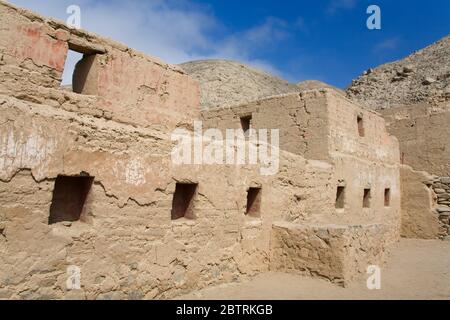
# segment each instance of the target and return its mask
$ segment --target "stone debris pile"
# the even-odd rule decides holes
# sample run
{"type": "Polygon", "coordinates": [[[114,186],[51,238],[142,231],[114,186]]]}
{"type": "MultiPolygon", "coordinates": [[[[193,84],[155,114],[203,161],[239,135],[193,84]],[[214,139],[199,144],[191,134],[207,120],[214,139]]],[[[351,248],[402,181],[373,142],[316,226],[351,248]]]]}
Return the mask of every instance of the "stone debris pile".
{"type": "Polygon", "coordinates": [[[436,195],[435,200],[437,204],[436,210],[436,214],[439,214],[439,219],[441,223],[444,230],[444,236],[450,235],[450,177],[438,177],[433,180],[432,188],[436,195]]]}

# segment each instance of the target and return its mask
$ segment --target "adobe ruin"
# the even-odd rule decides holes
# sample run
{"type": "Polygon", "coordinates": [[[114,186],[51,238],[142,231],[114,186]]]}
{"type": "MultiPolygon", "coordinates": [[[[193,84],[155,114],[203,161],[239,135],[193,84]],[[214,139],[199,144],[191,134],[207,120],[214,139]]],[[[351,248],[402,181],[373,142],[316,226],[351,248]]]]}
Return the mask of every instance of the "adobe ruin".
{"type": "MultiPolygon", "coordinates": [[[[402,220],[402,182],[399,145],[396,138],[387,131],[384,118],[378,113],[362,107],[334,89],[318,89],[281,94],[235,105],[200,109],[200,86],[180,68],[85,31],[70,29],[62,23],[0,1],[0,96],[0,299],[156,299],[169,298],[214,284],[238,281],[273,269],[324,278],[342,285],[348,284],[371,265],[382,265],[390,246],[400,239],[402,220]],[[259,164],[232,165],[174,164],[170,158],[175,144],[170,135],[177,127],[193,131],[194,121],[202,121],[205,128],[230,129],[280,129],[279,171],[273,175],[260,175],[259,164]],[[69,49],[84,53],[84,58],[76,67],[72,92],[61,88],[62,71],[69,49]],[[69,290],[66,286],[68,266],[78,266],[81,271],[81,289],[69,290]]],[[[247,149],[253,143],[244,137],[247,149]]]]}
{"type": "Polygon", "coordinates": [[[346,92],[348,97],[380,113],[386,121],[389,133],[397,137],[400,145],[402,186],[402,236],[408,238],[433,239],[439,238],[450,239],[450,106],[450,36],[447,36],[435,43],[399,61],[392,62],[367,71],[352,83],[346,92]]]}

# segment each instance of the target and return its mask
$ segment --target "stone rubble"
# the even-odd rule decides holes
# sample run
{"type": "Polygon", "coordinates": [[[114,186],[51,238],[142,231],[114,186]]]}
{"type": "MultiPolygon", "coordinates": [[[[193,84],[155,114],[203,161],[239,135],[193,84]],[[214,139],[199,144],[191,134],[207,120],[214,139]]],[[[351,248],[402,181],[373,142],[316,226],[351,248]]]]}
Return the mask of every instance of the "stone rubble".
{"type": "Polygon", "coordinates": [[[412,105],[420,103],[426,103],[434,106],[450,102],[450,36],[447,36],[428,47],[414,53],[402,60],[382,65],[364,72],[362,75],[353,81],[346,91],[348,97],[374,110],[381,110],[404,105],[412,105]]]}
{"type": "Polygon", "coordinates": [[[442,230],[444,231],[441,237],[444,239],[450,235],[450,177],[436,177],[430,182],[435,195],[435,201],[436,203],[435,212],[438,216],[441,224],[442,230]]]}

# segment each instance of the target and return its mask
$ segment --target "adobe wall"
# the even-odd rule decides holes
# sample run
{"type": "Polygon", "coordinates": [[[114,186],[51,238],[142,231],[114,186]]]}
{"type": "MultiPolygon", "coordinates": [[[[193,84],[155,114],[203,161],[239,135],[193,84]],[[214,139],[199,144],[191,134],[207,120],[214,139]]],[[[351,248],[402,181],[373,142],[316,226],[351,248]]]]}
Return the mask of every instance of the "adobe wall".
{"type": "Polygon", "coordinates": [[[253,129],[280,129],[280,148],[307,158],[324,160],[333,165],[334,178],[332,188],[336,191],[338,186],[345,186],[345,208],[335,210],[331,213],[324,213],[321,220],[330,223],[365,223],[381,223],[387,220],[393,227],[392,239],[399,238],[400,218],[400,182],[398,141],[387,132],[383,118],[377,113],[359,106],[332,90],[321,89],[276,96],[243,105],[206,110],[201,113],[205,128],[217,128],[222,130],[241,127],[240,118],[248,115],[252,116],[251,124],[253,129]],[[365,188],[371,188],[371,208],[363,208],[363,194],[365,188]],[[364,138],[359,135],[357,117],[362,117],[364,124],[364,138]],[[390,189],[390,206],[384,206],[384,197],[385,189],[390,189]]]}
{"type": "Polygon", "coordinates": [[[257,129],[280,129],[280,149],[296,154],[301,155],[308,159],[323,160],[329,160],[328,147],[328,120],[326,104],[326,97],[324,92],[316,91],[307,91],[305,92],[295,93],[271,97],[246,104],[232,107],[226,107],[207,110],[202,110],[201,115],[205,128],[215,128],[223,130],[232,128],[237,129],[241,128],[240,118],[245,116],[252,115],[252,128],[257,129]]]}
{"type": "Polygon", "coordinates": [[[275,223],[272,235],[272,251],[271,270],[275,271],[297,273],[309,276],[317,276],[345,286],[362,274],[366,274],[368,266],[375,265],[382,266],[386,257],[386,248],[390,239],[389,233],[391,232],[389,226],[385,224],[359,225],[343,225],[327,224],[321,225],[309,224],[307,225],[284,223],[275,223]]]}
{"type": "Polygon", "coordinates": [[[383,118],[375,112],[360,107],[339,94],[332,91],[327,91],[327,103],[329,130],[328,141],[329,155],[334,166],[335,185],[345,187],[345,201],[344,208],[337,208],[335,222],[339,223],[358,224],[356,223],[369,224],[384,223],[393,227],[391,236],[393,241],[399,237],[401,196],[400,181],[398,140],[387,132],[383,118]],[[369,206],[363,207],[364,189],[370,189],[369,206]],[[362,135],[360,134],[358,126],[358,116],[362,121],[362,135]],[[389,192],[389,204],[385,204],[385,194],[387,188],[389,192]]]}
{"type": "Polygon", "coordinates": [[[419,171],[425,171],[438,176],[450,176],[450,106],[433,107],[425,104],[415,105],[399,107],[380,111],[386,121],[389,132],[399,138],[402,163],[410,166],[419,171]]]}
{"type": "Polygon", "coordinates": [[[400,159],[397,139],[387,132],[383,118],[378,114],[360,107],[339,94],[329,90],[314,90],[305,92],[276,96],[243,105],[201,111],[205,127],[224,129],[230,128],[241,128],[241,118],[251,115],[251,128],[256,129],[280,129],[280,149],[301,155],[308,159],[321,159],[332,165],[333,176],[330,186],[332,192],[323,196],[330,198],[335,204],[338,187],[345,187],[343,207],[332,206],[331,210],[319,212],[308,219],[288,222],[278,221],[274,224],[272,235],[272,259],[269,264],[272,271],[299,272],[306,275],[319,276],[344,285],[362,273],[372,264],[379,265],[383,263],[387,249],[400,238],[401,214],[400,159]],[[364,189],[370,189],[370,205],[366,208],[363,201],[364,189]],[[358,117],[363,120],[363,136],[359,133],[358,117]],[[389,203],[385,203],[385,190],[389,188],[389,203]]]}
{"type": "Polygon", "coordinates": [[[54,107],[130,124],[162,130],[172,130],[178,126],[188,126],[193,118],[198,118],[199,94],[199,87],[196,81],[187,76],[179,67],[169,65],[157,59],[145,55],[115,42],[81,30],[69,30],[63,23],[50,19],[45,19],[28,11],[17,8],[0,0],[0,23],[2,27],[0,31],[0,94],[6,94],[28,101],[50,105],[54,107]],[[60,89],[62,73],[69,48],[91,55],[90,70],[86,76],[86,83],[80,95],[60,89]]]}
{"type": "Polygon", "coordinates": [[[401,168],[402,207],[402,213],[401,236],[407,238],[432,239],[436,239],[447,233],[447,230],[442,227],[439,220],[439,215],[435,210],[436,204],[435,199],[435,195],[432,188],[433,177],[424,171],[417,171],[408,166],[404,165],[401,168]]]}
{"type": "Polygon", "coordinates": [[[0,231],[0,298],[81,298],[96,299],[119,298],[166,298],[211,284],[231,281],[269,270],[271,225],[275,220],[290,221],[311,219],[318,212],[329,212],[332,203],[330,197],[317,201],[325,194],[330,194],[331,166],[323,163],[309,162],[298,156],[283,152],[281,156],[280,173],[275,176],[261,176],[255,166],[173,166],[170,157],[172,145],[168,137],[149,129],[135,127],[87,115],[81,115],[44,105],[40,105],[2,96],[0,100],[0,231]],[[56,175],[77,175],[84,171],[95,178],[81,221],[49,224],[49,213],[56,175]],[[195,205],[196,220],[171,220],[172,199],[177,181],[198,183],[199,187],[195,205]],[[247,189],[251,186],[262,186],[261,218],[252,218],[245,216],[247,189]],[[82,273],[82,290],[67,291],[65,285],[67,277],[66,268],[70,265],[80,266],[82,273]]]}

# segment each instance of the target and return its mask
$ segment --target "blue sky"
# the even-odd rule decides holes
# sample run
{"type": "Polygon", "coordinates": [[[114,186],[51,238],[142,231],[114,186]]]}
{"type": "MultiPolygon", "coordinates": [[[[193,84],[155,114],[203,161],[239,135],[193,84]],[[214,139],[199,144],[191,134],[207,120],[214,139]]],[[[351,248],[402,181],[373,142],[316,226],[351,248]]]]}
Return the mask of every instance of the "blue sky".
{"type": "Polygon", "coordinates": [[[426,1],[412,0],[348,0],[284,1],[264,0],[252,1],[216,0],[210,1],[196,0],[68,0],[10,0],[14,4],[31,9],[42,14],[64,20],[68,17],[65,9],[73,3],[81,7],[81,22],[83,28],[117,40],[148,54],[159,57],[170,63],[179,63],[191,60],[215,58],[237,60],[278,75],[292,82],[297,82],[308,79],[317,79],[344,88],[357,76],[370,67],[402,58],[450,34],[450,0],[430,0],[426,1]],[[367,15],[366,10],[371,3],[381,7],[382,30],[368,30],[366,26],[367,15]]]}

